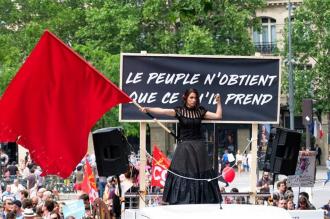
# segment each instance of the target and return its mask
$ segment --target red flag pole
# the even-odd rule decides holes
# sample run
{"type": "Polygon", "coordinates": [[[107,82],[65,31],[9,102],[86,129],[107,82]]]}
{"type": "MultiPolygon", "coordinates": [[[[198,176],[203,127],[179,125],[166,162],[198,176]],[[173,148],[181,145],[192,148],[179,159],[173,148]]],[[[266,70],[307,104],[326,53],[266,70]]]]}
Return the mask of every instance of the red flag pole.
{"type": "MultiPolygon", "coordinates": [[[[178,136],[170,130],[163,124],[159,121],[151,114],[147,112],[145,114],[149,116],[149,117],[153,119],[154,123],[155,122],[167,132],[173,136],[176,140],[179,140],[178,136]]],[[[135,100],[131,102],[137,107],[137,109],[138,107],[140,111],[141,110],[143,109],[141,105],[139,105],[135,100]]]]}

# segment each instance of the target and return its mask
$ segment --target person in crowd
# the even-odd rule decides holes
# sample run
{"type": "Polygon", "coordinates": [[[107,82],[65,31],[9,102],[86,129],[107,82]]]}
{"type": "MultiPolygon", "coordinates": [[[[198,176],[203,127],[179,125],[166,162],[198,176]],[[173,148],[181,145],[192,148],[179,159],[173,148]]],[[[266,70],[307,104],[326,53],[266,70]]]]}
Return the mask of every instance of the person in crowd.
{"type": "Polygon", "coordinates": [[[43,200],[43,196],[44,192],[48,191],[46,189],[42,187],[43,188],[39,188],[38,192],[37,190],[37,195],[35,198],[34,196],[32,200],[36,198],[37,200],[38,201],[34,201],[38,203],[37,207],[41,206],[44,202],[43,200]]]}
{"type": "Polygon", "coordinates": [[[268,198],[268,202],[270,206],[278,206],[278,203],[280,198],[278,194],[277,193],[273,193],[271,197],[268,198]]]}
{"type": "MultiPolygon", "coordinates": [[[[288,205],[289,205],[289,201],[291,201],[290,205],[292,202],[293,206],[293,209],[290,209],[291,210],[295,209],[296,207],[294,201],[294,195],[293,191],[289,190],[288,189],[285,193],[284,197],[286,197],[284,198],[288,200],[287,201],[288,205]]],[[[288,207],[289,210],[289,206],[288,207]]]]}
{"type": "Polygon", "coordinates": [[[242,169],[243,163],[243,156],[240,151],[241,150],[237,150],[236,157],[236,165],[238,170],[238,174],[241,174],[243,171],[243,167],[242,169]]]}
{"type": "Polygon", "coordinates": [[[103,197],[104,189],[105,191],[105,186],[107,182],[107,178],[103,176],[99,176],[97,181],[98,183],[99,197],[103,197]]]}
{"type": "MultiPolygon", "coordinates": [[[[241,196],[237,196],[235,197],[234,195],[233,202],[231,203],[236,204],[245,204],[245,198],[241,196]]],[[[237,188],[232,188],[230,192],[233,193],[237,193],[238,195],[239,191],[237,188]]]]}
{"type": "MultiPolygon", "coordinates": [[[[300,192],[298,197],[298,201],[300,197],[304,197],[307,201],[308,208],[312,210],[315,210],[316,209],[314,205],[310,202],[309,198],[309,194],[306,192],[300,192]]],[[[300,205],[299,207],[299,201],[298,204],[297,208],[299,209],[300,205]]]]}
{"type": "Polygon", "coordinates": [[[22,208],[25,209],[32,209],[33,208],[32,201],[30,198],[27,198],[23,200],[22,203],[22,208]]]}
{"type": "Polygon", "coordinates": [[[28,198],[29,194],[27,190],[23,190],[21,191],[20,192],[20,197],[19,199],[22,203],[23,200],[28,198]]]}
{"type": "Polygon", "coordinates": [[[243,156],[243,167],[245,172],[249,172],[250,167],[249,164],[249,157],[246,151],[243,156]]]}
{"type": "Polygon", "coordinates": [[[325,186],[330,180],[330,155],[329,155],[327,160],[326,161],[327,175],[326,181],[325,179],[323,186],[324,185],[325,186]]]}
{"type": "Polygon", "coordinates": [[[289,199],[287,201],[287,210],[295,210],[295,205],[293,200],[289,199]]]}
{"type": "Polygon", "coordinates": [[[104,193],[102,198],[105,203],[108,207],[109,210],[111,210],[112,202],[114,195],[115,189],[115,185],[116,185],[114,177],[108,177],[107,180],[107,184],[106,184],[104,193]]]}
{"type": "Polygon", "coordinates": [[[224,152],[224,154],[222,156],[222,165],[221,166],[222,170],[227,166],[229,165],[228,152],[227,148],[224,152]]]}
{"type": "Polygon", "coordinates": [[[1,147],[0,150],[0,166],[3,171],[4,167],[6,167],[9,161],[9,157],[1,147]]]}
{"type": "Polygon", "coordinates": [[[35,174],[35,170],[33,167],[31,170],[30,168],[30,173],[28,177],[27,178],[27,189],[29,190],[30,196],[35,196],[31,194],[35,194],[36,196],[37,184],[37,178],[35,174]]]}
{"type": "Polygon", "coordinates": [[[316,144],[315,148],[316,156],[316,160],[318,163],[318,165],[321,165],[321,159],[322,151],[318,144],[316,144]]]}
{"type": "Polygon", "coordinates": [[[286,182],[282,180],[283,181],[278,181],[277,184],[277,191],[273,192],[280,198],[284,198],[285,196],[285,192],[287,191],[286,182]]]}
{"type": "Polygon", "coordinates": [[[31,159],[28,151],[27,151],[24,158],[25,164],[26,165],[31,162],[31,159]]]}
{"type": "Polygon", "coordinates": [[[60,206],[58,202],[54,201],[54,208],[52,212],[51,213],[50,217],[53,219],[61,219],[60,206]]]}
{"type": "Polygon", "coordinates": [[[16,167],[16,163],[14,160],[7,168],[12,179],[13,179],[19,175],[19,171],[17,165],[16,167]]]}
{"type": "Polygon", "coordinates": [[[25,210],[24,208],[23,215],[23,219],[35,219],[37,215],[31,208],[26,208],[25,210]]]}
{"type": "Polygon", "coordinates": [[[17,200],[16,199],[13,203],[13,212],[15,213],[16,217],[16,219],[22,219],[23,217],[22,207],[21,209],[22,205],[21,201],[17,200]]]}
{"type": "Polygon", "coordinates": [[[31,200],[32,205],[32,209],[36,212],[37,207],[41,207],[42,206],[38,204],[42,202],[38,199],[40,198],[36,196],[34,197],[32,197],[31,200]]]}
{"type": "MultiPolygon", "coordinates": [[[[141,108],[141,111],[145,113],[151,113],[176,117],[179,121],[179,141],[170,166],[171,171],[187,177],[198,178],[213,178],[216,174],[212,169],[211,164],[209,161],[205,143],[202,138],[201,127],[201,121],[204,119],[212,119],[214,120],[222,118],[222,111],[220,95],[216,95],[215,99],[216,103],[216,113],[207,111],[204,107],[200,106],[198,90],[190,88],[183,94],[183,105],[172,109],[155,108],[147,107],[141,108]]],[[[169,172],[165,184],[163,196],[163,201],[172,204],[206,203],[218,203],[221,199],[221,197],[217,181],[197,181],[180,177],[169,172]]]]}
{"type": "Polygon", "coordinates": [[[30,170],[28,166],[26,164],[22,164],[21,169],[21,173],[20,173],[23,179],[26,180],[27,178],[30,174],[30,170]]]}
{"type": "Polygon", "coordinates": [[[1,217],[4,218],[6,218],[6,216],[8,213],[13,211],[13,200],[9,198],[5,199],[3,201],[3,208],[1,217]]]}
{"type": "Polygon", "coordinates": [[[42,172],[41,167],[36,165],[33,166],[35,167],[33,167],[35,171],[34,173],[36,177],[36,179],[37,189],[41,188],[43,184],[44,178],[45,177],[41,176],[42,172]]]}
{"type": "Polygon", "coordinates": [[[42,208],[43,214],[43,218],[48,219],[52,218],[51,217],[51,214],[55,207],[54,201],[52,200],[46,200],[42,208]]]}
{"type": "Polygon", "coordinates": [[[79,197],[79,199],[83,200],[85,208],[85,217],[90,217],[92,213],[92,210],[90,206],[91,206],[90,204],[90,200],[88,194],[81,194],[79,197]]]}
{"type": "Polygon", "coordinates": [[[2,194],[1,196],[1,200],[4,201],[6,199],[16,200],[15,199],[15,194],[11,192],[11,186],[7,184],[6,189],[2,194]]]}
{"type": "Polygon", "coordinates": [[[287,209],[287,200],[283,197],[281,197],[278,202],[277,205],[277,207],[285,209],[287,209]]]}
{"type": "Polygon", "coordinates": [[[14,179],[13,184],[9,185],[11,186],[11,192],[15,195],[15,199],[20,200],[20,192],[23,190],[25,190],[25,188],[21,183],[20,185],[19,179],[14,179]]]}
{"type": "Polygon", "coordinates": [[[16,219],[17,218],[15,212],[12,211],[7,214],[5,219],[16,219]]]}
{"type": "Polygon", "coordinates": [[[260,132],[261,136],[260,141],[262,147],[266,146],[268,142],[268,138],[269,134],[267,130],[265,125],[262,125],[261,134],[260,132]]]}
{"type": "Polygon", "coordinates": [[[325,212],[325,216],[330,217],[330,199],[327,204],[324,205],[320,208],[323,209],[325,212]]]}
{"type": "Polygon", "coordinates": [[[81,189],[81,184],[83,181],[84,174],[83,171],[83,165],[79,164],[76,168],[76,171],[74,173],[74,184],[75,182],[74,187],[75,191],[80,191],[81,189]]]}
{"type": "Polygon", "coordinates": [[[304,196],[299,196],[298,202],[298,206],[297,209],[300,210],[315,210],[315,208],[313,208],[310,204],[310,203],[306,197],[304,196]]]}
{"type": "Polygon", "coordinates": [[[258,189],[260,193],[269,193],[270,191],[270,185],[272,185],[272,179],[270,177],[270,173],[266,171],[264,171],[263,174],[262,178],[259,181],[258,179],[257,186],[257,191],[258,189]]]}
{"type": "Polygon", "coordinates": [[[234,141],[233,134],[231,133],[230,132],[227,136],[227,141],[226,141],[228,152],[229,153],[233,153],[235,152],[234,141]]]}

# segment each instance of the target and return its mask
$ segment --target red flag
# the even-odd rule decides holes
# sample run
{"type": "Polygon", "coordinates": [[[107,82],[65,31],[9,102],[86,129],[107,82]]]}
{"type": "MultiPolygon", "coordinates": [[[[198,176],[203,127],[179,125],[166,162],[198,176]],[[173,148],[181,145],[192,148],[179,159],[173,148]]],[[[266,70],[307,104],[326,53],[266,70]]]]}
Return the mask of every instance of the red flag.
{"type": "Polygon", "coordinates": [[[152,162],[152,175],[151,186],[155,186],[164,187],[167,174],[167,169],[168,169],[170,165],[170,161],[162,152],[156,145],[154,145],[153,154],[154,159],[152,162]]]}
{"type": "Polygon", "coordinates": [[[28,149],[33,160],[42,168],[44,175],[55,174],[64,178],[68,177],[87,152],[88,134],[93,126],[104,113],[117,104],[131,102],[130,98],[94,68],[51,33],[46,30],[40,40],[14,78],[0,100],[0,142],[11,142],[16,141],[28,149]]]}
{"type": "Polygon", "coordinates": [[[97,198],[98,198],[97,188],[95,178],[91,167],[87,159],[84,167],[84,176],[83,181],[81,184],[81,190],[90,195],[89,196],[89,197],[92,202],[97,198]]]}
{"type": "Polygon", "coordinates": [[[322,130],[322,125],[320,122],[319,127],[319,138],[321,139],[324,135],[323,128],[322,130]]]}

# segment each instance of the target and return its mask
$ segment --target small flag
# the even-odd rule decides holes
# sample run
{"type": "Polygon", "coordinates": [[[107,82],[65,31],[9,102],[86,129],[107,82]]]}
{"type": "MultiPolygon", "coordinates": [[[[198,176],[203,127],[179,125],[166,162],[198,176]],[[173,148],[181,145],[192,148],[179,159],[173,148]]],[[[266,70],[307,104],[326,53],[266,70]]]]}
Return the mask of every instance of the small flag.
{"type": "Polygon", "coordinates": [[[168,169],[170,165],[170,161],[162,152],[156,145],[154,145],[153,154],[154,159],[152,162],[152,177],[151,186],[155,186],[164,187],[167,174],[167,169],[168,169]]]}
{"type": "Polygon", "coordinates": [[[95,178],[93,173],[92,168],[87,159],[84,167],[84,176],[83,181],[81,185],[81,190],[88,194],[91,202],[93,202],[98,196],[97,188],[95,178]]]}
{"type": "Polygon", "coordinates": [[[319,121],[315,120],[313,122],[313,132],[312,133],[315,138],[319,137],[318,136],[318,129],[319,131],[318,126],[318,122],[319,121]]]}
{"type": "Polygon", "coordinates": [[[319,138],[321,139],[324,135],[323,128],[322,130],[322,125],[320,122],[319,127],[319,138]]]}

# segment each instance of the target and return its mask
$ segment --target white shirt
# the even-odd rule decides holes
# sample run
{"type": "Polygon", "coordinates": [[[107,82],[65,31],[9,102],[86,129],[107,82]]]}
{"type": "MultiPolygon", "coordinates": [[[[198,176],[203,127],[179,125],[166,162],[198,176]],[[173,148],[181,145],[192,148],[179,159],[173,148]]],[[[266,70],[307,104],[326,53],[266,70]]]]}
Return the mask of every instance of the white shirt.
{"type": "Polygon", "coordinates": [[[11,184],[10,186],[11,188],[11,192],[15,194],[17,194],[21,191],[25,189],[25,187],[23,185],[19,184],[16,186],[15,184],[11,184]]]}

